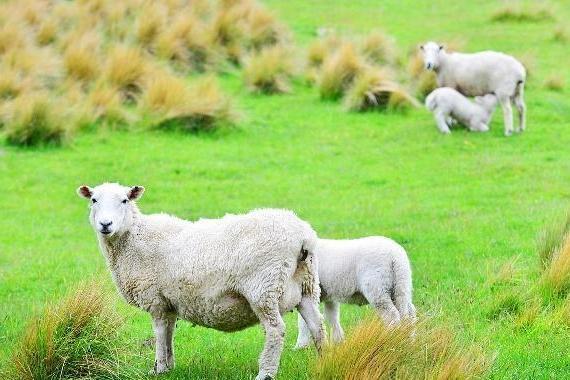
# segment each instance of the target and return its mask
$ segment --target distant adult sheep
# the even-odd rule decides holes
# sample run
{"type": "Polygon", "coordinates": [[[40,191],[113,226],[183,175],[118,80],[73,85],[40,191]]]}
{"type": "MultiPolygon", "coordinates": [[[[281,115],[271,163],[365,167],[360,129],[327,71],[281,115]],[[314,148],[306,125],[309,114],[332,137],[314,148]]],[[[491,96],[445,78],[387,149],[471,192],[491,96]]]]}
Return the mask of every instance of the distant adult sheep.
{"type": "Polygon", "coordinates": [[[447,53],[442,45],[432,42],[428,42],[421,46],[426,69],[434,71],[437,75],[438,87],[450,87],[467,96],[480,96],[492,93],[496,95],[503,111],[505,135],[509,137],[513,132],[513,119],[511,101],[516,105],[519,117],[517,132],[525,131],[526,125],[525,118],[526,108],[524,100],[524,88],[526,77],[526,71],[522,64],[513,57],[502,53],[491,51],[485,51],[471,54],[455,53],[447,53]]]}
{"type": "MultiPolygon", "coordinates": [[[[340,324],[340,303],[361,305],[370,304],[376,309],[380,317],[388,324],[396,323],[405,318],[415,319],[415,308],[412,302],[412,282],[410,265],[405,251],[399,244],[388,238],[377,236],[373,236],[352,240],[338,240],[318,239],[314,253],[318,261],[318,270],[321,289],[321,299],[325,304],[325,317],[331,327],[333,342],[340,342],[344,337],[344,333],[340,324]]],[[[309,345],[310,337],[310,330],[300,315],[298,321],[299,331],[296,348],[303,348],[309,345]]]]}
{"type": "Polygon", "coordinates": [[[134,202],[143,194],[144,188],[140,186],[128,187],[106,183],[94,188],[82,185],[78,190],[79,195],[90,200],[90,222],[96,233],[101,249],[119,292],[127,301],[151,314],[156,342],[154,374],[165,372],[174,367],[173,338],[177,318],[185,319],[199,325],[223,331],[237,331],[260,322],[265,330],[265,344],[259,359],[259,372],[256,379],[272,379],[277,372],[284,339],[285,327],[281,314],[296,307],[308,325],[319,351],[324,341],[323,323],[318,307],[320,293],[314,251],[316,235],[312,228],[290,211],[269,209],[256,210],[243,215],[230,215],[220,219],[191,222],[164,214],[143,215],[134,202]]]}
{"type": "Polygon", "coordinates": [[[493,94],[475,97],[474,103],[457,91],[448,87],[443,87],[437,89],[430,93],[426,99],[425,105],[434,115],[439,130],[443,133],[450,133],[450,129],[451,125],[455,120],[466,126],[472,131],[484,132],[489,130],[488,124],[497,105],[497,97],[493,94]]]}

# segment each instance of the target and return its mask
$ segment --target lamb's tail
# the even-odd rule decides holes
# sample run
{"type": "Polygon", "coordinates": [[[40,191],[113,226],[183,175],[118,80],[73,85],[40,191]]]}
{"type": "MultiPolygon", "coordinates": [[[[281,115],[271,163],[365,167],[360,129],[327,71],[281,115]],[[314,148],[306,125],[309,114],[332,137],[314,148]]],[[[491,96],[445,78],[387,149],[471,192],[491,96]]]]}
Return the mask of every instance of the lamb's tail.
{"type": "Polygon", "coordinates": [[[436,107],[436,101],[434,93],[432,91],[427,97],[425,101],[425,105],[426,107],[429,111],[433,111],[436,107]]]}
{"type": "Polygon", "coordinates": [[[415,319],[416,313],[416,309],[412,302],[412,278],[411,267],[405,251],[402,247],[400,252],[395,256],[392,267],[394,279],[394,299],[395,305],[399,312],[402,319],[406,318],[415,319]]]}
{"type": "Polygon", "coordinates": [[[515,89],[515,97],[520,96],[523,94],[524,90],[525,81],[522,79],[521,79],[517,81],[515,89]]]}

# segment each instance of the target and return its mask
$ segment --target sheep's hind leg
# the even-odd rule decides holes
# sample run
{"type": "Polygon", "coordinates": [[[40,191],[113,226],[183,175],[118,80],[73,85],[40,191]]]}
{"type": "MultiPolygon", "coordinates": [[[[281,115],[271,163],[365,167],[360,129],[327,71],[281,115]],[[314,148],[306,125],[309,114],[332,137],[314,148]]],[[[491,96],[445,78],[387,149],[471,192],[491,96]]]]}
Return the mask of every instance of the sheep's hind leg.
{"type": "Polygon", "coordinates": [[[449,134],[451,132],[447,123],[447,116],[442,112],[438,110],[437,109],[434,113],[435,120],[439,130],[443,133],[445,134],[449,134]]]}
{"type": "Polygon", "coordinates": [[[263,349],[259,358],[259,372],[255,380],[269,380],[274,378],[277,372],[279,365],[281,353],[283,348],[285,331],[285,324],[280,314],[277,300],[269,300],[259,305],[252,305],[252,308],[258,317],[264,329],[265,335],[265,341],[263,349]]]}
{"type": "Polygon", "coordinates": [[[298,335],[295,347],[295,349],[303,349],[308,347],[311,341],[311,334],[308,327],[300,313],[298,315],[298,335]]]}
{"type": "Polygon", "coordinates": [[[504,123],[504,132],[505,136],[511,136],[513,132],[513,120],[512,109],[509,97],[504,97],[499,99],[503,111],[504,123]]]}
{"type": "Polygon", "coordinates": [[[518,126],[516,130],[516,132],[523,132],[526,128],[526,105],[523,98],[524,92],[525,91],[521,88],[517,94],[515,95],[514,100],[515,105],[517,108],[519,118],[518,122],[518,126]]]}
{"type": "Polygon", "coordinates": [[[344,332],[340,324],[340,303],[330,301],[325,303],[325,318],[329,323],[331,327],[332,339],[334,343],[340,343],[344,338],[344,332]]]}
{"type": "Polygon", "coordinates": [[[325,331],[323,322],[323,318],[318,307],[318,303],[308,296],[303,296],[298,306],[297,307],[299,312],[303,318],[312,336],[316,348],[320,355],[325,341],[325,331]]]}
{"type": "Polygon", "coordinates": [[[377,282],[374,284],[362,289],[362,293],[367,300],[376,310],[381,319],[388,325],[393,325],[399,323],[401,319],[401,316],[392,299],[390,293],[381,287],[378,287],[377,282]]]}
{"type": "Polygon", "coordinates": [[[165,373],[174,367],[174,358],[172,346],[172,342],[176,319],[176,315],[170,314],[163,314],[161,313],[153,317],[153,328],[156,340],[155,355],[155,360],[154,367],[150,374],[158,374],[165,373]]]}

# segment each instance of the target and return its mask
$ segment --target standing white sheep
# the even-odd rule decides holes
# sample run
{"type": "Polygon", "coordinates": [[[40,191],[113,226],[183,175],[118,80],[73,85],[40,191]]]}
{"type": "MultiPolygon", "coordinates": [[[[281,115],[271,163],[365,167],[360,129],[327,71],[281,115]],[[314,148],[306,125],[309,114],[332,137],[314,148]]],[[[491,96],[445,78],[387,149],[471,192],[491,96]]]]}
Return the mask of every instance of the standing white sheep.
{"type": "Polygon", "coordinates": [[[271,379],[276,375],[283,346],[285,327],[281,314],[296,307],[308,325],[319,351],[324,341],[322,317],[318,309],[319,297],[318,275],[313,251],[317,236],[312,228],[290,211],[266,209],[258,210],[242,215],[230,215],[217,220],[190,222],[165,214],[143,215],[134,202],[143,194],[144,188],[140,186],[128,187],[107,183],[96,187],[81,186],[78,190],[79,195],[91,200],[90,222],[96,233],[101,249],[119,292],[127,301],[151,314],[156,342],[154,374],[165,372],[174,367],[173,340],[176,319],[181,318],[199,325],[223,331],[237,331],[260,322],[265,330],[265,344],[259,359],[259,372],[256,379],[271,379]]]}
{"type": "Polygon", "coordinates": [[[425,102],[426,107],[433,113],[438,127],[441,132],[449,134],[451,125],[455,120],[468,127],[470,131],[484,132],[489,130],[489,122],[496,107],[497,103],[497,98],[493,93],[482,96],[475,97],[474,102],[472,102],[459,92],[449,87],[442,87],[435,90],[428,95],[425,102]]]}
{"type": "MultiPolygon", "coordinates": [[[[338,240],[318,239],[314,253],[318,261],[318,270],[321,289],[321,299],[325,305],[325,317],[331,327],[333,342],[340,342],[344,337],[344,333],[340,324],[340,303],[361,305],[370,304],[376,309],[380,317],[388,324],[396,323],[405,318],[415,319],[415,308],[412,302],[412,282],[410,265],[405,251],[399,244],[388,238],[377,236],[373,236],[352,240],[338,240]]],[[[310,331],[304,320],[299,315],[298,322],[299,332],[295,348],[303,348],[309,345],[310,339],[310,331]]]]}
{"type": "Polygon", "coordinates": [[[447,53],[442,45],[432,42],[428,42],[421,46],[426,69],[434,71],[437,75],[438,87],[450,87],[455,89],[466,96],[480,96],[492,93],[496,95],[503,110],[505,135],[510,136],[513,132],[513,119],[511,101],[516,105],[519,117],[517,132],[525,131],[526,125],[525,117],[526,109],[524,98],[524,86],[526,78],[526,71],[522,64],[513,57],[502,53],[491,51],[485,51],[471,54],[455,53],[447,53]]]}

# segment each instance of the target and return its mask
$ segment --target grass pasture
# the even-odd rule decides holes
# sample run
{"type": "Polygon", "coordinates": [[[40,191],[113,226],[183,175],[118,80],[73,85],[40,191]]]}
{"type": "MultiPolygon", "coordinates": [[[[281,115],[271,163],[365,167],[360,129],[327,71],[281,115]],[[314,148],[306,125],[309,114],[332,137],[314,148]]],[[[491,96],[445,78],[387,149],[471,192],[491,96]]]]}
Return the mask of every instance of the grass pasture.
{"type": "MultiPolygon", "coordinates": [[[[570,319],[554,318],[548,306],[537,311],[533,324],[520,324],[513,313],[494,312],[501,300],[513,307],[508,294],[541,277],[535,238],[544,225],[570,208],[570,87],[544,86],[551,77],[570,84],[570,42],[560,37],[562,24],[570,18],[570,0],[544,2],[552,17],[494,19],[495,12],[505,4],[492,1],[414,1],[268,0],[263,2],[292,31],[296,44],[307,47],[320,27],[334,28],[344,34],[364,34],[377,27],[394,37],[401,57],[407,57],[408,50],[425,40],[460,41],[466,51],[489,49],[507,52],[518,57],[530,68],[526,94],[529,127],[525,134],[504,138],[501,110],[496,111],[489,134],[476,134],[457,129],[448,137],[438,133],[431,115],[422,108],[398,112],[348,113],[339,102],[322,100],[316,87],[308,87],[302,79],[294,77],[288,93],[271,96],[249,92],[239,69],[228,69],[217,76],[223,89],[235,102],[242,116],[236,128],[205,133],[157,130],[118,130],[97,125],[79,134],[68,146],[24,148],[0,141],[0,368],[5,368],[28,319],[40,312],[46,302],[57,300],[84,279],[99,276],[112,289],[111,279],[87,219],[87,204],[74,193],[80,184],[94,185],[106,181],[145,185],[146,193],[138,204],[144,213],[165,211],[185,218],[214,217],[265,206],[291,208],[312,224],[322,237],[343,238],[380,234],[394,238],[408,250],[414,271],[414,302],[420,314],[450,327],[462,341],[474,343],[496,358],[488,377],[496,379],[570,378],[570,319]]],[[[263,342],[259,326],[229,335],[179,322],[175,340],[177,368],[160,379],[251,379],[257,372],[257,358],[263,342]]],[[[144,373],[153,366],[153,350],[141,344],[152,334],[149,316],[118,301],[118,309],[125,322],[121,338],[133,356],[132,365],[144,373]]],[[[292,351],[296,335],[296,314],[286,315],[287,333],[278,379],[306,379],[314,353],[292,351]]],[[[348,333],[370,310],[343,306],[341,319],[348,333]]]]}

